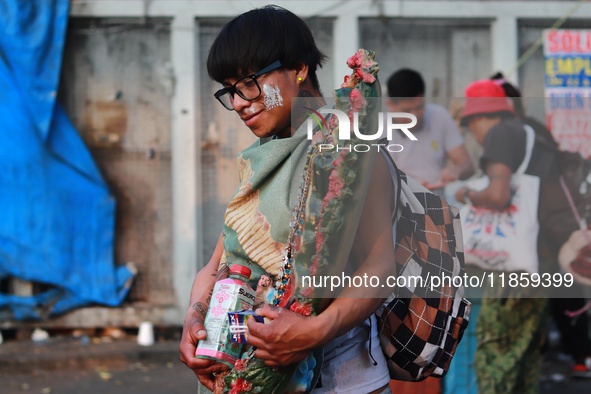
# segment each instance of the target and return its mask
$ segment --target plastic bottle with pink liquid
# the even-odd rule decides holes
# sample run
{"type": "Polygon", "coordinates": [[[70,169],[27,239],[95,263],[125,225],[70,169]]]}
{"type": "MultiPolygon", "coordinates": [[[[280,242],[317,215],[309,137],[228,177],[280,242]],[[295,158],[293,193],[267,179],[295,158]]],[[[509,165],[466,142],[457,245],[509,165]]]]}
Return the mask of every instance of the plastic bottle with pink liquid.
{"type": "Polygon", "coordinates": [[[207,338],[199,342],[196,352],[196,357],[218,361],[233,367],[236,360],[240,357],[243,343],[232,343],[228,318],[228,312],[252,309],[255,301],[255,292],[247,283],[252,271],[247,267],[235,264],[229,269],[229,278],[216,282],[207,314],[205,320],[205,328],[207,332],[207,338]]]}

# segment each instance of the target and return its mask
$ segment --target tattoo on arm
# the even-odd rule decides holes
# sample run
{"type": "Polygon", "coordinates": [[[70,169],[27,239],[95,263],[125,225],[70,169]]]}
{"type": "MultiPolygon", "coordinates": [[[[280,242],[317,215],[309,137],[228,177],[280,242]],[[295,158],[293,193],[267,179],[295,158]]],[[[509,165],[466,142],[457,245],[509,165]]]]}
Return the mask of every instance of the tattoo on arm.
{"type": "MultiPolygon", "coordinates": [[[[208,306],[205,304],[201,302],[197,302],[192,305],[192,309],[197,312],[198,316],[199,314],[198,321],[200,318],[202,323],[203,323],[207,312],[208,306]]],[[[211,297],[212,296],[208,297],[211,298],[211,297]]]]}
{"type": "Polygon", "coordinates": [[[228,277],[229,269],[228,265],[226,263],[218,268],[218,270],[216,274],[216,281],[227,278],[228,277]]]}
{"type": "Polygon", "coordinates": [[[207,305],[209,305],[211,301],[213,293],[213,289],[211,290],[210,290],[209,294],[206,300],[207,305]]]}

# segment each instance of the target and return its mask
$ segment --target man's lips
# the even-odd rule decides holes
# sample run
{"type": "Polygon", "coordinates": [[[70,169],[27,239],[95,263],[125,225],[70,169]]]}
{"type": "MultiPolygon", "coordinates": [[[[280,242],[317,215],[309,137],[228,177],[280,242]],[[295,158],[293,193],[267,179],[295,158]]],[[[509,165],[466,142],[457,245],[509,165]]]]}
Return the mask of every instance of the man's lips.
{"type": "Polygon", "coordinates": [[[262,111],[259,111],[259,112],[252,114],[248,114],[244,116],[241,116],[241,118],[246,125],[249,126],[254,122],[257,117],[262,111]]]}

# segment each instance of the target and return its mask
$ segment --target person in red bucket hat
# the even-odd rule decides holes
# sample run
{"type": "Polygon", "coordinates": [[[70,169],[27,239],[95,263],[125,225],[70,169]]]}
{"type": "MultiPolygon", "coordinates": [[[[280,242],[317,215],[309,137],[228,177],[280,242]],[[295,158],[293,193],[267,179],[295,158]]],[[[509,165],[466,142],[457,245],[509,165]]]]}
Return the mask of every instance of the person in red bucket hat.
{"type": "MultiPolygon", "coordinates": [[[[478,346],[475,358],[475,368],[480,394],[497,393],[538,393],[541,368],[541,352],[543,343],[547,300],[543,298],[533,298],[527,288],[504,288],[495,282],[494,286],[489,286],[484,289],[481,309],[476,324],[478,346]]],[[[511,179],[526,157],[527,136],[521,119],[514,114],[513,106],[500,85],[493,80],[479,80],[469,85],[465,91],[466,100],[461,119],[461,125],[466,126],[484,149],[479,163],[482,170],[489,178],[488,186],[480,191],[466,187],[459,188],[455,196],[458,202],[471,202],[474,206],[501,211],[510,206],[512,197],[511,179]]],[[[533,152],[525,173],[540,177],[546,176],[543,156],[534,144],[533,152]]]]}
{"type": "Polygon", "coordinates": [[[462,121],[473,115],[505,112],[514,113],[513,107],[509,99],[506,95],[502,87],[496,82],[489,79],[472,82],[465,90],[466,101],[462,113],[462,121]]]}
{"type": "Polygon", "coordinates": [[[541,122],[526,114],[525,107],[519,89],[506,80],[503,74],[499,72],[489,78],[499,84],[511,100],[516,114],[526,124],[533,128],[538,142],[545,147],[547,152],[554,152],[554,160],[548,160],[547,166],[558,166],[564,181],[563,185],[554,179],[542,180],[539,211],[540,235],[544,237],[543,244],[548,256],[561,264],[553,266],[557,273],[562,267],[562,272],[572,274],[575,282],[569,289],[568,296],[554,296],[549,299],[549,310],[560,336],[561,351],[572,357],[571,378],[591,379],[591,338],[589,334],[589,320],[586,312],[591,306],[591,301],[586,301],[583,285],[591,286],[591,230],[586,230],[586,234],[580,228],[582,220],[591,220],[591,210],[587,208],[591,197],[591,192],[588,187],[591,181],[586,179],[587,175],[591,170],[591,161],[587,165],[578,153],[559,151],[558,143],[554,139],[551,131],[541,122]],[[567,198],[563,186],[568,187],[572,201],[567,198]]]}

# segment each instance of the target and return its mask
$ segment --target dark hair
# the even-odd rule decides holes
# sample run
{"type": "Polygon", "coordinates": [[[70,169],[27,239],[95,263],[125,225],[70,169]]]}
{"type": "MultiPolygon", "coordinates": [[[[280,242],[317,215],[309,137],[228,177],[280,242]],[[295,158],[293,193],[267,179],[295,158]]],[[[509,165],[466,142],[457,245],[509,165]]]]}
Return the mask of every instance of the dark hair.
{"type": "Polygon", "coordinates": [[[489,78],[492,80],[497,81],[504,91],[507,97],[511,99],[513,106],[516,115],[522,118],[526,116],[521,96],[522,97],[521,93],[517,87],[506,81],[504,76],[502,72],[498,72],[489,78]]]}
{"type": "Polygon", "coordinates": [[[259,70],[278,60],[288,69],[293,69],[302,64],[306,64],[308,68],[308,74],[314,87],[320,89],[316,72],[318,66],[322,67],[326,57],[317,47],[310,29],[303,20],[291,12],[278,6],[271,5],[249,11],[238,16],[224,26],[211,47],[207,62],[207,67],[210,77],[219,82],[229,78],[238,78],[259,70]]]}
{"type": "Polygon", "coordinates": [[[421,96],[425,95],[425,84],[421,74],[414,70],[407,68],[403,68],[393,73],[389,78],[387,82],[388,96],[391,98],[407,98],[421,96]]]}
{"type": "Polygon", "coordinates": [[[544,141],[546,149],[557,150],[558,144],[555,140],[550,130],[546,126],[535,119],[527,116],[523,102],[521,93],[518,88],[506,81],[502,72],[498,72],[489,78],[489,79],[499,82],[505,93],[512,101],[515,113],[519,117],[527,124],[531,126],[536,133],[536,136],[542,137],[542,141],[544,141]]]}

